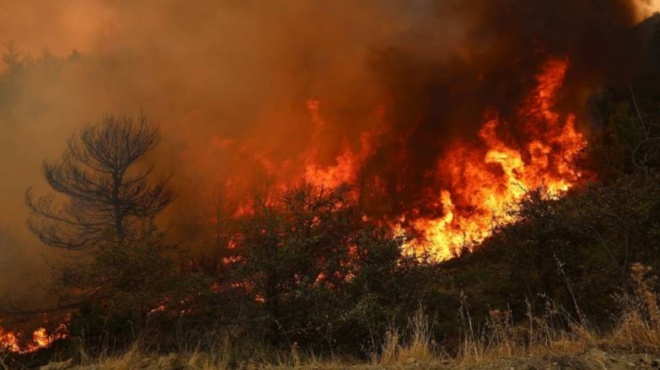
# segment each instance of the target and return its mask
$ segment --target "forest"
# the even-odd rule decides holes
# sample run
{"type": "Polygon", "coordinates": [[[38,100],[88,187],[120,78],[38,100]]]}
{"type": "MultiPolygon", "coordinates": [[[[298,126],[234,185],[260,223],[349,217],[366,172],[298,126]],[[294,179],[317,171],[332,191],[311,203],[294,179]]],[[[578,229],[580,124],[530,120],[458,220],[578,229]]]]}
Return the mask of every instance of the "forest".
{"type": "Polygon", "coordinates": [[[152,58],[122,49],[115,54],[99,55],[72,50],[65,55],[25,53],[19,43],[6,43],[0,80],[0,143],[4,216],[0,218],[0,365],[8,369],[60,369],[399,368],[616,368],[653,368],[660,362],[660,105],[660,22],[657,14],[638,24],[616,10],[629,9],[626,1],[609,1],[614,15],[605,23],[563,0],[556,7],[537,4],[507,15],[527,26],[535,38],[521,37],[484,3],[483,27],[498,26],[501,33],[463,59],[440,59],[405,43],[371,50],[363,61],[370,77],[352,75],[349,90],[340,82],[310,83],[324,64],[322,54],[298,58],[291,74],[315,93],[292,88],[283,97],[270,85],[245,101],[194,101],[220,92],[190,70],[149,75],[152,58]],[[559,9],[575,16],[561,22],[547,14],[559,9]],[[272,95],[296,104],[254,103],[272,95]],[[588,48],[572,43],[605,35],[588,48]],[[353,93],[359,81],[373,81],[369,88],[353,93]]]}

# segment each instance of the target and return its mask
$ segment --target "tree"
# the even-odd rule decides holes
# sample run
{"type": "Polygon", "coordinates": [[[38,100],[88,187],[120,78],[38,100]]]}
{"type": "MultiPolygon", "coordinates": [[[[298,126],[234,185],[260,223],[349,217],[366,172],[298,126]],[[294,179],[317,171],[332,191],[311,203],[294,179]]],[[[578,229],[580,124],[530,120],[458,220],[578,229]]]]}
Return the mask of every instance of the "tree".
{"type": "Polygon", "coordinates": [[[71,137],[61,158],[54,162],[44,162],[43,169],[45,180],[60,196],[34,197],[30,189],[26,194],[26,202],[30,212],[28,226],[46,245],[74,252],[75,259],[59,267],[54,289],[66,307],[83,303],[83,307],[97,307],[92,310],[81,310],[71,323],[72,336],[78,330],[89,335],[130,337],[136,327],[146,325],[149,313],[169,299],[177,301],[174,291],[177,285],[171,262],[162,251],[168,246],[163,235],[155,226],[154,219],[173,199],[173,194],[166,189],[167,181],[160,181],[153,184],[149,181],[154,167],[145,163],[144,158],[159,142],[159,129],[144,117],[136,119],[130,117],[106,115],[98,124],[87,126],[71,137]],[[89,312],[101,313],[96,320],[89,317],[89,312]]]}
{"type": "Polygon", "coordinates": [[[65,152],[58,162],[44,162],[43,169],[45,179],[54,190],[66,198],[61,210],[55,209],[53,196],[35,198],[29,189],[26,194],[26,203],[30,210],[28,228],[49,246],[73,250],[89,249],[111,240],[116,247],[140,240],[151,230],[154,217],[173,201],[173,196],[166,188],[166,181],[150,185],[148,179],[154,167],[139,166],[139,161],[159,143],[159,129],[142,116],[135,120],[129,117],[106,115],[98,125],[87,126],[69,140],[65,152]]]}

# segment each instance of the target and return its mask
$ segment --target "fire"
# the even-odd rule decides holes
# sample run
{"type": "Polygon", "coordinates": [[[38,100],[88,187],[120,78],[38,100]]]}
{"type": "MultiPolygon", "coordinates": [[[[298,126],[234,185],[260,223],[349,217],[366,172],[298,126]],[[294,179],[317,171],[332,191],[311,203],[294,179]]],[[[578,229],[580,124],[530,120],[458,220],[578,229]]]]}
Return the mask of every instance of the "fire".
{"type": "Polygon", "coordinates": [[[422,232],[423,238],[407,245],[413,253],[423,249],[439,259],[450,258],[454,252],[463,247],[470,247],[482,241],[489,236],[495,224],[510,223],[514,221],[508,212],[529,190],[542,188],[548,197],[557,197],[572,187],[581,178],[581,173],[574,169],[573,163],[576,156],[586,145],[586,141],[575,127],[575,114],[568,115],[563,121],[560,114],[554,110],[558,91],[562,87],[569,64],[568,59],[558,58],[547,61],[536,79],[537,86],[518,113],[518,119],[525,123],[523,129],[526,140],[520,144],[502,137],[507,125],[495,110],[484,113],[484,123],[479,133],[479,146],[456,142],[438,162],[438,173],[449,178],[450,188],[438,191],[438,200],[443,216],[439,218],[412,220],[414,228],[422,232]]]}
{"type": "Polygon", "coordinates": [[[42,327],[34,331],[30,339],[23,341],[20,334],[0,328],[0,349],[9,352],[23,354],[35,352],[42,349],[47,348],[55,341],[59,339],[63,339],[67,337],[67,328],[65,324],[61,324],[50,334],[47,329],[42,327]]]}
{"type": "MultiPolygon", "coordinates": [[[[450,258],[463,247],[472,248],[490,235],[494,226],[515,222],[509,211],[531,190],[542,189],[547,197],[559,197],[580,181],[582,173],[573,165],[577,156],[587,145],[585,137],[576,129],[576,114],[563,114],[557,106],[558,94],[563,86],[569,66],[568,58],[550,58],[541,67],[535,79],[535,85],[512,116],[505,117],[493,108],[482,113],[483,121],[475,142],[456,139],[448,145],[436,161],[436,166],[430,175],[438,179],[417,198],[423,198],[424,212],[412,205],[401,214],[366,214],[365,219],[385,222],[401,232],[414,231],[419,237],[405,245],[406,252],[413,255],[427,253],[439,261],[450,258]]],[[[312,130],[307,147],[296,157],[281,161],[272,159],[267,151],[260,150],[257,144],[214,138],[215,147],[228,156],[236,155],[251,160],[271,176],[273,194],[287,189],[300,180],[317,187],[332,189],[344,184],[353,185],[359,196],[362,171],[379,149],[379,139],[390,134],[391,130],[387,123],[387,115],[380,106],[374,117],[377,128],[369,132],[362,132],[357,143],[344,138],[342,148],[330,163],[321,155],[333,123],[323,116],[321,100],[308,99],[306,105],[312,130]]],[[[250,214],[252,205],[247,201],[239,198],[231,214],[235,217],[250,214]]],[[[228,194],[237,194],[234,184],[246,184],[251,182],[233,177],[225,181],[228,194]]],[[[408,160],[404,152],[392,154],[393,161],[408,160]]],[[[386,181],[376,174],[374,179],[376,188],[386,181]]],[[[386,189],[376,202],[388,202],[386,189]]]]}
{"type": "Polygon", "coordinates": [[[15,333],[11,332],[6,332],[0,328],[0,347],[8,351],[13,352],[20,352],[21,348],[18,338],[15,333]]]}
{"type": "Polygon", "coordinates": [[[356,184],[359,170],[364,161],[369,155],[371,151],[371,136],[365,132],[361,138],[361,149],[359,153],[355,153],[348,144],[344,144],[342,152],[335,159],[335,165],[323,166],[316,164],[317,149],[318,145],[322,140],[324,129],[328,124],[322,116],[320,112],[320,101],[313,99],[307,100],[307,107],[315,127],[311,142],[311,146],[305,155],[305,171],[304,178],[306,182],[317,187],[336,188],[343,184],[356,184]]]}
{"type": "MultiPolygon", "coordinates": [[[[410,210],[391,226],[402,231],[412,229],[420,233],[420,237],[405,246],[406,252],[413,255],[425,252],[438,260],[449,259],[459,248],[472,247],[489,236],[496,224],[515,222],[508,210],[522,199],[529,190],[542,188],[548,197],[559,197],[579,181],[582,175],[573,165],[575,158],[586,146],[585,138],[576,128],[575,114],[562,115],[556,108],[557,95],[563,85],[569,65],[568,58],[553,58],[546,62],[536,79],[536,86],[517,112],[515,119],[521,132],[514,136],[509,122],[493,109],[484,112],[477,143],[455,140],[437,161],[435,173],[444,185],[429,192],[428,204],[437,209],[435,217],[423,216],[420,211],[410,210]]],[[[321,102],[310,98],[306,104],[314,129],[308,148],[296,160],[279,163],[246,144],[220,138],[213,138],[214,146],[221,150],[247,154],[275,177],[275,190],[288,189],[292,183],[291,170],[294,162],[302,166],[299,173],[307,184],[330,189],[346,184],[358,185],[360,173],[377,146],[377,132],[362,133],[358,149],[346,143],[332,164],[318,165],[319,149],[329,124],[321,114],[321,102]]],[[[66,338],[66,326],[62,325],[50,334],[45,328],[36,329],[28,340],[23,340],[19,334],[0,329],[0,347],[7,351],[17,353],[28,353],[49,347],[55,340],[66,338]]],[[[239,201],[231,214],[235,217],[251,213],[251,204],[239,201]]],[[[150,314],[168,310],[166,301],[152,310],[150,314]]],[[[366,214],[364,220],[378,220],[381,215],[366,214]]],[[[241,262],[228,256],[223,262],[227,264],[241,262]]],[[[224,288],[217,284],[210,287],[213,292],[224,288]]],[[[322,274],[316,278],[319,284],[327,277],[322,274]]],[[[256,296],[256,301],[263,301],[263,297],[256,296]]],[[[185,306],[188,297],[179,303],[185,306]]],[[[241,184],[246,182],[239,179],[235,183],[241,184]]],[[[250,286],[240,286],[248,291],[250,286]]],[[[379,120],[384,115],[379,111],[379,120]]],[[[226,184],[234,183],[232,178],[226,184]]]]}

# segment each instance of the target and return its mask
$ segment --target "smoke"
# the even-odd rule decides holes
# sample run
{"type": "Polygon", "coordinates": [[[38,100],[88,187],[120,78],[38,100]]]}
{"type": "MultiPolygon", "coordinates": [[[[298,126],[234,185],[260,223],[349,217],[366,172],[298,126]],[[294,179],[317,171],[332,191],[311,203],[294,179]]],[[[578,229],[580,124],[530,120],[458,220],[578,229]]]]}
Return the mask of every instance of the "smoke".
{"type": "MultiPolygon", "coordinates": [[[[589,122],[586,99],[604,84],[631,77],[642,49],[630,30],[636,22],[638,9],[632,1],[610,0],[576,1],[482,0],[454,1],[435,1],[431,10],[433,15],[394,44],[382,46],[373,52],[372,64],[383,90],[392,96],[388,120],[392,125],[391,132],[383,139],[377,153],[367,165],[363,175],[385,183],[386,197],[393,199],[391,210],[378,210],[400,215],[412,210],[431,214],[438,211],[437,206],[429,202],[428,190],[450,187],[443,180],[444,173],[438,173],[438,163],[448,146],[460,140],[475,140],[485,111],[498,111],[510,125],[510,135],[524,143],[526,122],[517,122],[516,112],[536,82],[535,78],[544,62],[553,57],[568,58],[571,64],[568,77],[559,102],[560,112],[579,114],[581,123],[589,122]]],[[[382,191],[374,194],[372,203],[382,205],[382,191]]]]}
{"type": "Polygon", "coordinates": [[[58,158],[68,137],[81,125],[95,121],[107,112],[134,114],[143,113],[162,126],[164,140],[155,157],[163,174],[173,173],[173,185],[180,197],[167,221],[183,223],[181,214],[205,213],[216,189],[232,180],[240,193],[247,194],[252,183],[276,175],[290,179],[300,175],[300,155],[308,150],[316,130],[305,107],[307,99],[318,99],[326,122],[316,160],[329,165],[346,144],[357,152],[364,132],[375,133],[375,153],[364,166],[363,179],[377,176],[387,181],[389,212],[400,212],[401,204],[422,202],[426,189],[439,186],[429,175],[451,138],[471,138],[479,127],[484,109],[493,106],[507,115],[532,83],[533,71],[550,55],[571,57],[571,84],[563,102],[566,110],[581,111],[587,95],[612,77],[625,77],[631,67],[628,59],[636,46],[625,36],[639,18],[640,7],[631,0],[546,1],[542,0],[367,0],[361,1],[155,0],[137,1],[119,0],[0,0],[0,41],[12,42],[18,50],[5,55],[4,71],[0,77],[0,205],[0,222],[14,230],[22,241],[0,245],[20,245],[31,266],[24,270],[18,262],[0,266],[6,294],[16,298],[33,297],[39,293],[23,288],[46,279],[48,266],[34,262],[52,253],[25,232],[24,190],[33,185],[39,194],[48,191],[40,175],[41,161],[58,158]]]}

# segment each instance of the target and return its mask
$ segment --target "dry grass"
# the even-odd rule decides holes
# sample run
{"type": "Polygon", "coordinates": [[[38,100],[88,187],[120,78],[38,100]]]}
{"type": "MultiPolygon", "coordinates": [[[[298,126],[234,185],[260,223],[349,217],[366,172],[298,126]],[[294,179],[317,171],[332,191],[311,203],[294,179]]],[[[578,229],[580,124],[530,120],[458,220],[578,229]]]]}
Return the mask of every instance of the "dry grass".
{"type": "Polygon", "coordinates": [[[528,304],[527,323],[514,325],[510,310],[492,310],[483,330],[477,331],[473,329],[468,308],[465,303],[460,313],[463,324],[463,337],[459,354],[452,360],[457,364],[467,365],[488,362],[504,358],[519,358],[552,355],[572,356],[592,348],[612,348],[633,353],[660,355],[660,308],[658,304],[660,297],[652,288],[655,284],[655,279],[650,268],[641,264],[634,264],[631,269],[632,292],[622,294],[616,298],[622,311],[620,317],[616,319],[613,329],[604,334],[597,332],[590,328],[587,321],[574,319],[562,308],[548,301],[545,312],[539,317],[534,317],[528,304]]]}
{"type": "Polygon", "coordinates": [[[195,351],[189,355],[186,363],[186,367],[202,370],[221,370],[230,369],[230,361],[232,354],[232,350],[229,341],[225,338],[214,350],[206,352],[195,351]]]}
{"type": "Polygon", "coordinates": [[[655,283],[656,278],[649,267],[639,264],[633,264],[631,276],[634,289],[631,293],[624,293],[617,297],[623,311],[616,328],[608,338],[608,344],[620,348],[637,352],[641,351],[656,354],[660,353],[660,309],[658,305],[658,294],[651,288],[655,283]]]}
{"type": "Polygon", "coordinates": [[[391,328],[388,332],[381,349],[380,354],[372,356],[371,366],[388,365],[427,364],[439,361],[440,356],[435,349],[436,346],[432,340],[431,329],[429,322],[422,309],[420,308],[409,322],[409,328],[411,333],[407,342],[403,344],[399,330],[395,328],[391,328]]]}
{"type": "Polygon", "coordinates": [[[92,358],[88,356],[83,352],[81,352],[82,362],[83,366],[94,366],[104,370],[116,370],[134,368],[148,360],[148,357],[140,350],[138,345],[134,345],[126,352],[120,355],[112,356],[102,355],[97,358],[92,358]]]}

